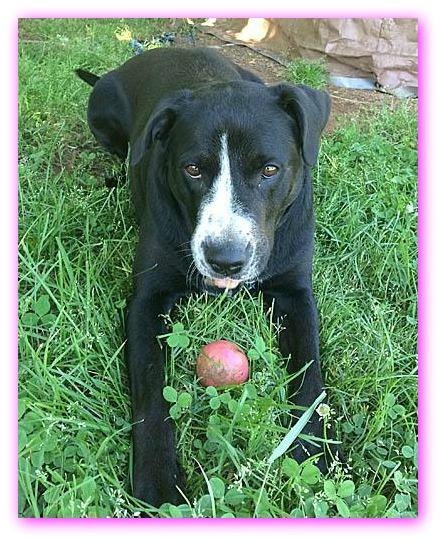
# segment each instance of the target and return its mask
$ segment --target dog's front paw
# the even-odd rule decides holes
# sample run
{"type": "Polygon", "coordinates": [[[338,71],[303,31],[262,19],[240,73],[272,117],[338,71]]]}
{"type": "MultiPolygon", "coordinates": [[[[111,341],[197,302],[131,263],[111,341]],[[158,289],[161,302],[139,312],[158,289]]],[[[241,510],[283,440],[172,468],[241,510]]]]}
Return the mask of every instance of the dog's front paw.
{"type": "Polygon", "coordinates": [[[159,507],[163,503],[181,504],[184,500],[181,494],[184,490],[184,476],[177,459],[173,430],[170,422],[161,420],[165,416],[165,411],[159,411],[150,421],[137,423],[133,427],[133,445],[134,457],[133,480],[133,496],[155,507],[159,507]]]}
{"type": "MultiPolygon", "coordinates": [[[[331,466],[335,461],[344,463],[345,459],[340,444],[335,444],[332,442],[319,442],[315,440],[306,440],[302,438],[298,438],[290,453],[291,457],[299,463],[301,463],[314,456],[317,456],[314,462],[323,474],[327,473],[331,466]]],[[[305,434],[324,439],[335,440],[333,430],[329,428],[324,437],[322,424],[319,420],[309,425],[305,434]]]]}
{"type": "Polygon", "coordinates": [[[165,460],[155,456],[150,465],[142,473],[134,478],[133,495],[137,498],[155,507],[159,507],[164,503],[171,503],[177,505],[184,503],[185,501],[181,493],[184,492],[185,485],[184,476],[179,465],[176,460],[165,460]]]}
{"type": "Polygon", "coordinates": [[[294,446],[290,452],[290,455],[297,463],[301,463],[305,461],[314,456],[316,456],[314,463],[324,475],[328,470],[329,465],[326,459],[324,449],[321,445],[317,446],[303,439],[299,439],[294,446]]]}

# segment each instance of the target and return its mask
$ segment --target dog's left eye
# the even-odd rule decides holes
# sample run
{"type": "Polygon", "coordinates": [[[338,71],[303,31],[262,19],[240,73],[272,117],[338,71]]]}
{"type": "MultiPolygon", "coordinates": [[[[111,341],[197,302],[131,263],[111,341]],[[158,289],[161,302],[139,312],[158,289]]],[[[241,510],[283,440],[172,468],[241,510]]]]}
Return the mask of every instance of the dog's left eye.
{"type": "Polygon", "coordinates": [[[185,170],[188,175],[192,178],[194,179],[198,179],[201,178],[201,174],[200,170],[198,166],[194,164],[190,164],[186,166],[185,165],[185,170]]]}
{"type": "Polygon", "coordinates": [[[279,169],[276,165],[271,164],[267,164],[263,169],[262,172],[262,176],[265,178],[270,178],[274,176],[278,173],[279,169]]]}

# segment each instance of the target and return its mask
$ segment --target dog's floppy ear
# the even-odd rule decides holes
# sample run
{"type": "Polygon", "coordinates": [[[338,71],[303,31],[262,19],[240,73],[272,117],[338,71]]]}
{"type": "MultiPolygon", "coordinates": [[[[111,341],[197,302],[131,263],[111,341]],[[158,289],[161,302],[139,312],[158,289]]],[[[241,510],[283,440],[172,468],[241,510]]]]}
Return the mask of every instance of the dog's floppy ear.
{"type": "Polygon", "coordinates": [[[330,97],[328,93],[323,91],[317,90],[304,85],[298,85],[294,86],[286,83],[283,83],[270,88],[278,98],[278,103],[290,116],[294,118],[299,128],[301,137],[301,147],[303,159],[308,166],[312,166],[316,164],[318,156],[321,133],[326,125],[329,117],[331,105],[330,97]]]}
{"type": "Polygon", "coordinates": [[[191,92],[186,89],[175,94],[160,101],[158,105],[151,115],[144,129],[139,137],[134,142],[130,149],[130,159],[133,166],[139,163],[144,155],[147,149],[157,141],[164,141],[175,122],[179,109],[191,96],[191,92]]]}

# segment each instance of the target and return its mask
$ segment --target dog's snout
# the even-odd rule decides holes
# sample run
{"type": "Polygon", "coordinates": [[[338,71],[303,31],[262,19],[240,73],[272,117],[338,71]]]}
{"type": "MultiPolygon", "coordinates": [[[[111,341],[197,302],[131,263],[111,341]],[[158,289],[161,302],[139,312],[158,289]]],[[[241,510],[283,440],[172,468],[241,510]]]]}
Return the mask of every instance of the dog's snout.
{"type": "Polygon", "coordinates": [[[250,258],[251,252],[251,246],[249,242],[247,245],[218,244],[214,243],[204,243],[203,246],[205,260],[215,273],[229,277],[238,275],[250,258]]]}

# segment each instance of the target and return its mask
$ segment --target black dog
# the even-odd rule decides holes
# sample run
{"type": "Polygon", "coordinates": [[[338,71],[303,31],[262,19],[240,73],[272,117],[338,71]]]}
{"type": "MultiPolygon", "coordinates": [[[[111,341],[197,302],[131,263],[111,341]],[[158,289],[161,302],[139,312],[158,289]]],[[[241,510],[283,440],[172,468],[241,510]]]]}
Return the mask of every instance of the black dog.
{"type": "MultiPolygon", "coordinates": [[[[168,312],[177,300],[191,291],[223,292],[227,287],[233,293],[245,284],[263,292],[265,300],[274,307],[275,317],[283,318],[280,346],[282,354],[290,357],[288,371],[294,373],[313,360],[300,383],[297,378],[290,389],[296,404],[308,407],[322,391],[319,357],[318,320],[311,284],[314,219],[310,170],[317,160],[321,133],[329,117],[330,101],[327,93],[299,85],[282,84],[267,86],[256,76],[237,66],[210,49],[153,49],[134,58],[101,78],[80,69],[79,76],[94,87],[89,101],[88,122],[95,137],[106,149],[125,159],[130,147],[130,178],[133,200],[140,227],[140,234],[134,266],[134,293],[127,312],[127,353],[132,397],[134,460],[134,495],[154,505],[181,500],[176,485],[182,487],[183,481],[176,457],[173,429],[162,393],[165,359],[155,336],[166,332],[161,314],[168,312]],[[192,263],[181,253],[185,246],[191,249],[192,263]]],[[[319,452],[319,467],[326,468],[325,452],[315,445],[302,442],[293,449],[293,456],[299,461],[319,452]]],[[[315,412],[305,432],[322,438],[322,423],[315,412]]]]}

